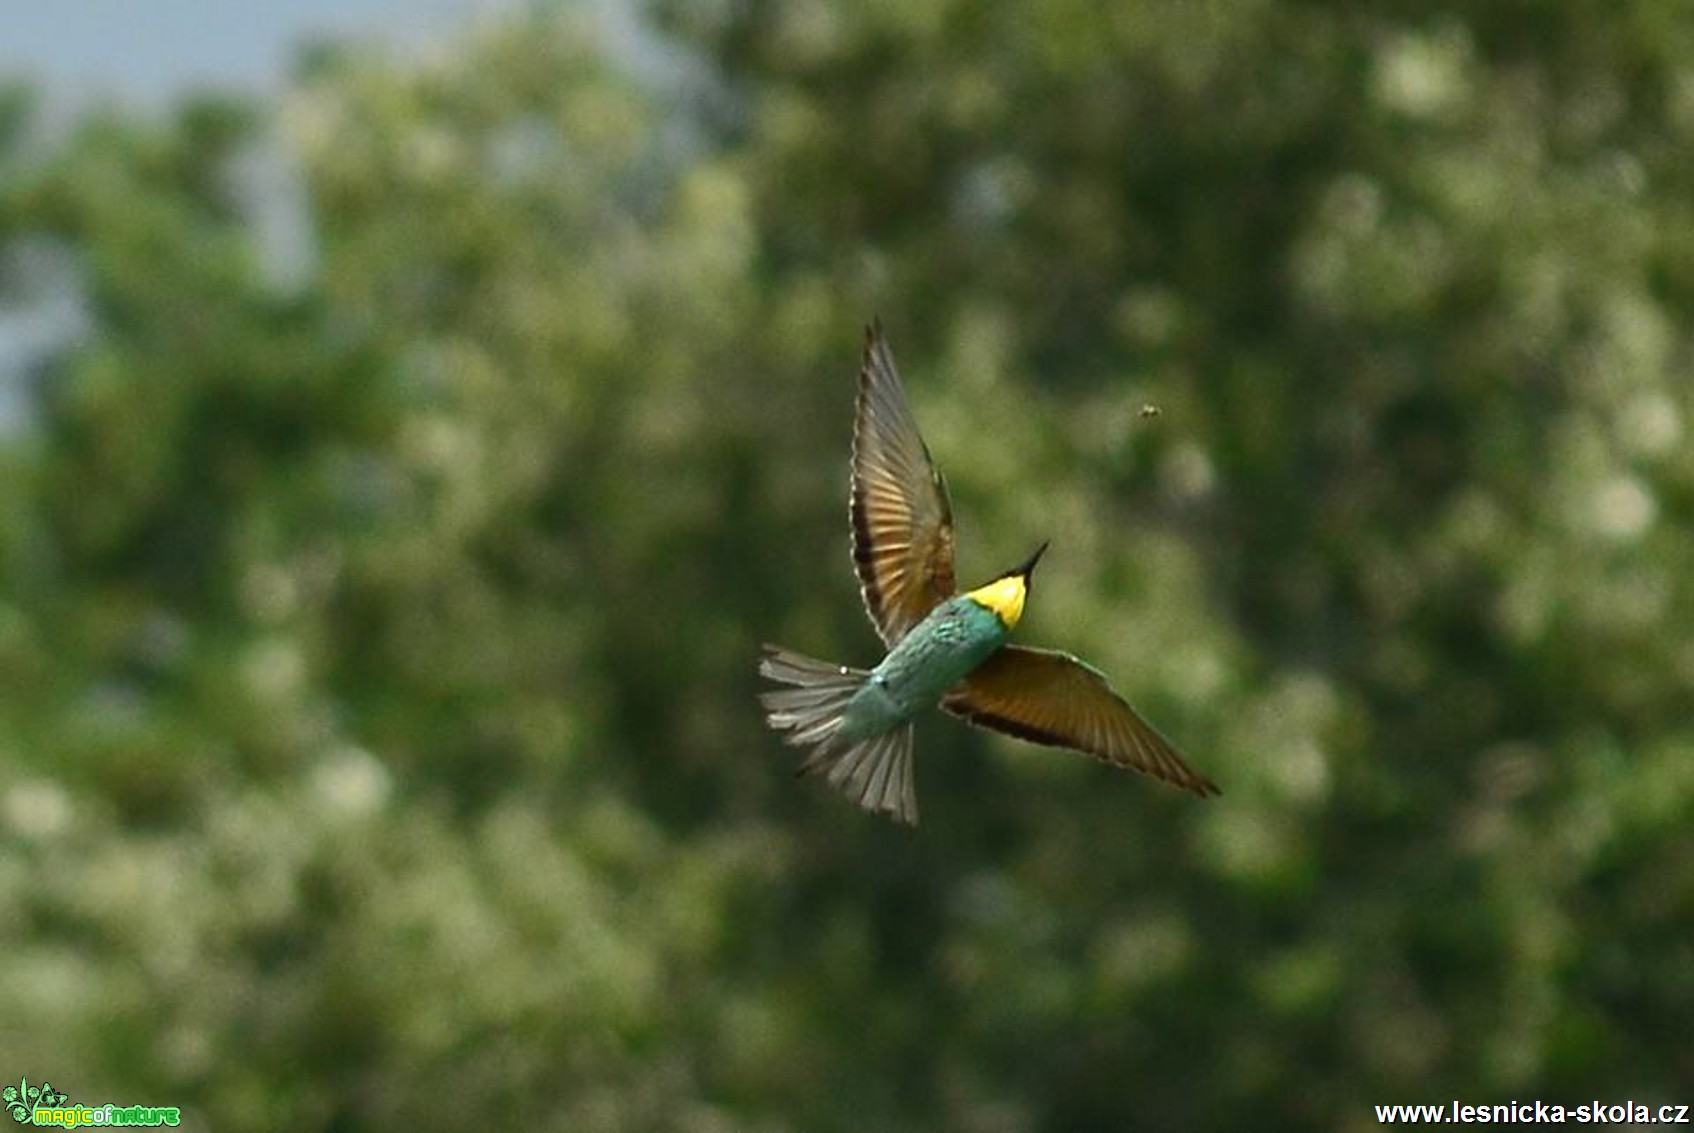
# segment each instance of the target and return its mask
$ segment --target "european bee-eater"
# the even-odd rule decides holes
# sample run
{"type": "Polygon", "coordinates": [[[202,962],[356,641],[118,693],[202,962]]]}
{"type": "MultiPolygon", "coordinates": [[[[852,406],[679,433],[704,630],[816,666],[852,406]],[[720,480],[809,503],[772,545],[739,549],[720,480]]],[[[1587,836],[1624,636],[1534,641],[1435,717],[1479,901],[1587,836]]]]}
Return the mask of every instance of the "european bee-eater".
{"type": "Polygon", "coordinates": [[[1212,781],[1191,769],[1177,750],[1110,688],[1102,674],[1068,653],[1006,644],[1028,600],[1031,575],[1048,544],[1043,543],[1026,562],[973,590],[955,595],[951,506],[947,491],[914,422],[880,323],[873,322],[866,332],[857,396],[850,493],[853,556],[867,613],[890,652],[870,671],[822,662],[767,643],[759,672],[789,688],[762,693],[768,723],[792,744],[813,749],[798,774],[819,773],[862,807],[915,826],[918,816],[912,769],[913,717],[933,704],[969,722],[1041,744],[1070,748],[1164,780],[1202,797],[1220,793],[1212,781]]]}

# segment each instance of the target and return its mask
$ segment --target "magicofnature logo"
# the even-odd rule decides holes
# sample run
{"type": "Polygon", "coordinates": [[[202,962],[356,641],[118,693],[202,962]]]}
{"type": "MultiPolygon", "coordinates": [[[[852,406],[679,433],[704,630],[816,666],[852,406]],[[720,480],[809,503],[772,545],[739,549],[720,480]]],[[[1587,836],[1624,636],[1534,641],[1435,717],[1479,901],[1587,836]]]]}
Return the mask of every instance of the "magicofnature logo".
{"type": "Polygon", "coordinates": [[[167,1107],[138,1105],[122,1106],[111,1104],[95,1107],[82,1104],[67,1105],[67,1096],[44,1081],[33,1087],[25,1077],[18,1085],[0,1088],[0,1104],[4,1104],[15,1122],[37,1126],[76,1128],[85,1126],[132,1127],[178,1126],[181,1122],[181,1108],[173,1106],[167,1107]]]}

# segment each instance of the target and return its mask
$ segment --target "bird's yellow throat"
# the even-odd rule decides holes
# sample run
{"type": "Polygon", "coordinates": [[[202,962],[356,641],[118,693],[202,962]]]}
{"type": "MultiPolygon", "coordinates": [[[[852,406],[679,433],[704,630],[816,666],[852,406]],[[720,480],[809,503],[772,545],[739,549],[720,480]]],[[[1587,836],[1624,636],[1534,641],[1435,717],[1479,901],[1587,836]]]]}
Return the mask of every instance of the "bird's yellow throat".
{"type": "Polygon", "coordinates": [[[993,612],[1008,630],[1013,629],[1021,618],[1027,594],[1027,578],[1020,573],[996,579],[977,589],[967,592],[964,596],[993,612]]]}

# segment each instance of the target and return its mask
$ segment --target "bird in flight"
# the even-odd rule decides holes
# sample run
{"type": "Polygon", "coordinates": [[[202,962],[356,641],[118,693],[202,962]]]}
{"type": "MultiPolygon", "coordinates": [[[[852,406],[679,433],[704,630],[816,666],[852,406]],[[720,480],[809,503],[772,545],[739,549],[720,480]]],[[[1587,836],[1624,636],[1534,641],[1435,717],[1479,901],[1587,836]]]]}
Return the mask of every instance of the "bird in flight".
{"type": "Polygon", "coordinates": [[[850,493],[853,558],[867,612],[889,652],[870,671],[816,660],[772,644],[765,645],[760,674],[786,687],[761,694],[767,722],[791,744],[811,749],[798,774],[819,774],[862,807],[914,826],[918,818],[912,763],[914,716],[935,704],[968,722],[1040,744],[1075,749],[1111,764],[1145,773],[1203,797],[1220,793],[1213,781],[1192,769],[1178,751],[1109,686],[1103,674],[1068,653],[1008,644],[1009,634],[1021,618],[1035,567],[1048,545],[1044,542],[1025,562],[973,590],[955,594],[953,528],[949,495],[913,419],[880,322],[866,330],[857,396],[850,493]]]}

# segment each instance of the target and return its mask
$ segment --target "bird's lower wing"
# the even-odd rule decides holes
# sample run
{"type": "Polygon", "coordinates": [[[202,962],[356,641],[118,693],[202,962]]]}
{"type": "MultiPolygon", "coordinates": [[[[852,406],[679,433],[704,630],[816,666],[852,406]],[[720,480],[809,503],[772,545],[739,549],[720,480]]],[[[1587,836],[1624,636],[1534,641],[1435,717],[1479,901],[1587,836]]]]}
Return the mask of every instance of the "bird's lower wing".
{"type": "Polygon", "coordinates": [[[1220,793],[1216,784],[1190,767],[1179,752],[1108,685],[1103,675],[1068,653],[1007,645],[947,694],[941,707],[969,722],[1033,742],[1078,750],[1117,766],[1134,769],[1204,797],[1220,793]]]}

